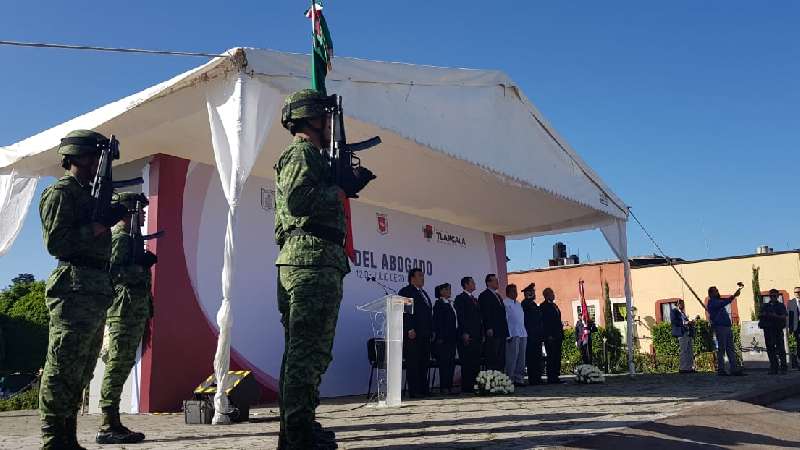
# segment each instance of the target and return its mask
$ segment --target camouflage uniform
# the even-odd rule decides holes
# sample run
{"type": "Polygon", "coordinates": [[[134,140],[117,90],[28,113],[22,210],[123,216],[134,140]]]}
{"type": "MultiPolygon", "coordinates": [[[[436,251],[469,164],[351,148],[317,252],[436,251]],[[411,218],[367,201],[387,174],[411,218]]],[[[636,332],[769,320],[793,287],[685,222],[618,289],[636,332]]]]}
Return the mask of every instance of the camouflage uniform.
{"type": "Polygon", "coordinates": [[[281,250],[275,264],[278,268],[278,305],[285,331],[285,347],[281,370],[279,392],[282,446],[294,449],[315,448],[319,434],[314,431],[315,408],[319,403],[319,386],[323,375],[332,359],[332,348],[342,293],[343,276],[350,270],[343,246],[346,224],[341,189],[332,182],[329,166],[318,148],[305,139],[295,138],[282,154],[275,167],[276,190],[275,237],[281,250]]]}
{"type": "MultiPolygon", "coordinates": [[[[88,183],[84,184],[68,173],[43,192],[39,208],[45,245],[49,253],[60,261],[47,281],[45,293],[49,317],[49,336],[48,349],[40,387],[40,415],[42,419],[44,448],[76,448],[77,440],[69,444],[66,440],[64,430],[74,438],[74,429],[83,391],[91,380],[101,345],[106,310],[111,302],[112,291],[108,270],[112,234],[107,232],[95,237],[91,221],[94,204],[88,183]]],[[[100,138],[105,139],[102,135],[90,132],[72,132],[69,136],[100,138]]]]}
{"type": "MultiPolygon", "coordinates": [[[[106,322],[109,339],[107,353],[102,356],[106,365],[101,390],[100,406],[107,418],[104,422],[99,435],[107,434],[105,442],[102,435],[98,443],[134,443],[144,439],[144,435],[140,433],[130,437],[131,431],[121,426],[118,417],[121,392],[135,362],[136,351],[142,339],[148,319],[152,316],[151,277],[150,268],[142,265],[141,261],[134,261],[134,245],[142,245],[141,241],[135,244],[128,226],[118,224],[112,230],[112,240],[110,269],[111,279],[114,290],[114,299],[107,312],[106,322]],[[114,433],[110,426],[112,422],[122,433],[114,433]]],[[[129,210],[135,210],[137,200],[142,207],[147,205],[147,199],[141,194],[123,193],[115,195],[113,201],[124,205],[129,210]]]]}

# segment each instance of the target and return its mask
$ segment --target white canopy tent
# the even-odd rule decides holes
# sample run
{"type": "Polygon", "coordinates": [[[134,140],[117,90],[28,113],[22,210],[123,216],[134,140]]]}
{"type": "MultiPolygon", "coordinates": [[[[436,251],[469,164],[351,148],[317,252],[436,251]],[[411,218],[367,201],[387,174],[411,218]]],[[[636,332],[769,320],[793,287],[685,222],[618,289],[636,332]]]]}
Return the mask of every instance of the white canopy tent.
{"type": "MultiPolygon", "coordinates": [[[[343,96],[349,138],[352,142],[379,134],[384,141],[380,148],[363,153],[361,161],[379,176],[361,195],[362,202],[512,238],[599,228],[618,257],[625,262],[628,333],[628,349],[632,349],[633,330],[626,236],[627,207],[562,138],[558,135],[509,77],[498,71],[457,69],[341,58],[337,58],[327,80],[328,90],[343,96]]],[[[122,143],[120,164],[162,153],[217,166],[229,208],[223,275],[223,301],[217,317],[220,330],[215,369],[219,377],[227,372],[229,315],[229,287],[233,269],[236,241],[233,230],[240,191],[250,173],[271,179],[273,165],[288,139],[279,122],[284,95],[308,86],[308,55],[238,47],[203,65],[150,88],[107,105],[2,149],[0,156],[0,255],[5,253],[19,231],[40,176],[61,174],[56,151],[60,138],[73,129],[93,129],[108,135],[115,134],[122,143]]],[[[633,372],[632,357],[629,353],[629,366],[633,372]]]]}

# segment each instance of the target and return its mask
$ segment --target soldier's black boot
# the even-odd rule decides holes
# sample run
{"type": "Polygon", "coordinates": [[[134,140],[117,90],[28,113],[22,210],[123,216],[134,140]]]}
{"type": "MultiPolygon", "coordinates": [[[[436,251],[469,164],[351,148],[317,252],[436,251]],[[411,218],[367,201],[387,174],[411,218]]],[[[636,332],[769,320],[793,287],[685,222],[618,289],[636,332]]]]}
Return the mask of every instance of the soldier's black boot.
{"type": "Polygon", "coordinates": [[[313,424],[313,429],[314,435],[316,440],[320,442],[329,442],[335,445],[335,433],[332,431],[324,429],[320,423],[315,420],[313,424]]]}
{"type": "Polygon", "coordinates": [[[41,427],[42,435],[42,450],[69,450],[70,448],[67,443],[65,427],[65,422],[63,418],[49,417],[44,419],[41,427]]]}
{"type": "Polygon", "coordinates": [[[122,425],[120,421],[118,409],[113,407],[102,408],[103,414],[103,422],[99,431],[96,437],[97,444],[129,444],[138,443],[144,440],[145,436],[143,433],[131,431],[122,425]]]}
{"type": "Polygon", "coordinates": [[[72,416],[65,419],[65,440],[68,447],[73,450],[87,450],[86,448],[82,447],[79,443],[77,439],[77,416],[72,416]]]}

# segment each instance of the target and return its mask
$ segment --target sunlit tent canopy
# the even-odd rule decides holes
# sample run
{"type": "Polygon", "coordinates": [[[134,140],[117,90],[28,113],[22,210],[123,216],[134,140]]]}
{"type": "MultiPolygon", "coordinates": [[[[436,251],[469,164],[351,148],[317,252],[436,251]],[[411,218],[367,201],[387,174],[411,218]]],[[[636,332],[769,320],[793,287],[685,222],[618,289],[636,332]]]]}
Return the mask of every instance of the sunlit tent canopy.
{"type": "MultiPolygon", "coordinates": [[[[549,124],[510,78],[498,71],[444,68],[338,57],[327,79],[328,92],[343,95],[349,141],[356,141],[380,134],[384,144],[363,154],[362,161],[380,177],[361,194],[361,202],[512,238],[599,228],[618,257],[627,262],[626,235],[627,207],[549,124]]],[[[280,124],[280,108],[287,93],[309,86],[307,55],[238,47],[218,58],[157,85],[104,106],[0,150],[0,255],[4,254],[13,241],[28,210],[38,177],[61,174],[57,149],[60,139],[72,129],[93,129],[107,135],[115,134],[121,143],[121,164],[161,153],[217,166],[228,203],[230,226],[236,219],[236,204],[243,185],[250,173],[272,179],[272,167],[288,139],[280,124]]],[[[236,240],[229,225],[226,240],[225,267],[223,277],[223,305],[218,316],[221,335],[216,367],[225,366],[227,305],[231,300],[227,294],[236,240]]],[[[626,295],[628,302],[628,349],[633,335],[630,292],[626,266],[626,295]]]]}

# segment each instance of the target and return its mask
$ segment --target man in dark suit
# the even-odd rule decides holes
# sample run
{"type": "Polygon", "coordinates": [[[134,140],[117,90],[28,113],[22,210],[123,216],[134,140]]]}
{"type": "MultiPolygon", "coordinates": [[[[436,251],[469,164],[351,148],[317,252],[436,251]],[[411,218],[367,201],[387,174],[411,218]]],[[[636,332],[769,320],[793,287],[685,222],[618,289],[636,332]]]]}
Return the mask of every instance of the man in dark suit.
{"type": "Polygon", "coordinates": [[[499,286],[499,282],[496,274],[488,274],[485,279],[487,289],[482,292],[479,297],[479,301],[485,332],[485,346],[486,364],[488,369],[501,371],[505,371],[505,343],[506,339],[509,335],[505,308],[502,297],[498,292],[499,286]]]}
{"type": "Polygon", "coordinates": [[[483,340],[483,328],[482,317],[478,300],[473,294],[476,288],[475,282],[472,277],[465,277],[460,280],[463,292],[456,297],[454,303],[457,315],[458,331],[458,353],[461,366],[461,392],[473,392],[476,377],[480,368],[481,351],[483,340]]]}
{"type": "Polygon", "coordinates": [[[417,267],[409,271],[408,279],[409,283],[397,293],[401,296],[413,299],[413,312],[407,312],[403,314],[404,336],[404,352],[406,360],[406,378],[408,382],[408,393],[411,398],[424,397],[429,395],[427,372],[430,360],[430,353],[432,333],[432,310],[433,304],[427,292],[423,289],[424,283],[424,272],[417,267]]]}
{"type": "Polygon", "coordinates": [[[562,382],[559,379],[561,367],[562,344],[564,333],[560,310],[555,303],[555,296],[552,288],[547,288],[542,292],[545,300],[540,306],[542,315],[543,328],[545,343],[545,348],[547,355],[547,380],[549,384],[557,384],[562,382]]]}
{"type": "Polygon", "coordinates": [[[433,309],[433,352],[438,365],[440,377],[440,393],[452,394],[456,350],[458,338],[457,327],[457,315],[451,297],[451,287],[448,282],[435,287],[435,295],[437,299],[433,309]]]}
{"type": "Polygon", "coordinates": [[[528,383],[531,385],[541,384],[542,363],[543,326],[542,319],[541,308],[536,302],[535,287],[535,283],[532,283],[523,290],[524,297],[522,304],[526,331],[528,335],[528,339],[526,349],[526,363],[528,374],[528,383]]]}

